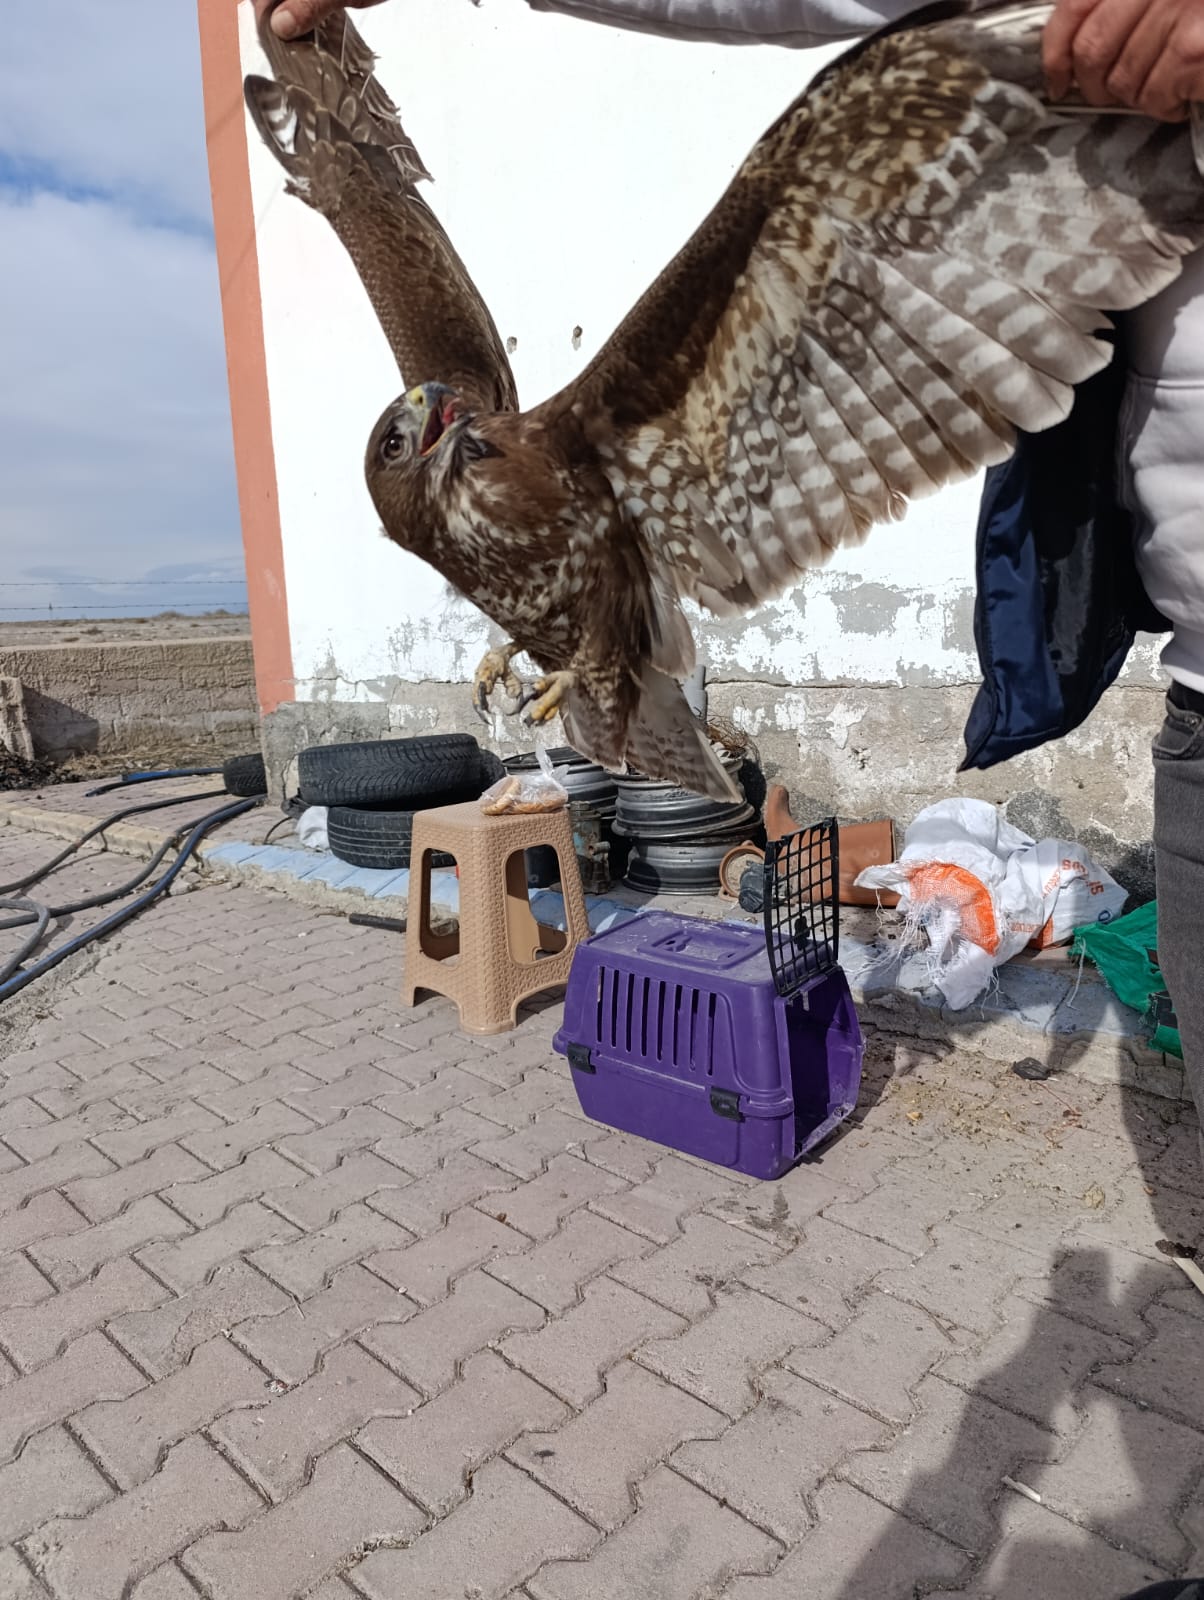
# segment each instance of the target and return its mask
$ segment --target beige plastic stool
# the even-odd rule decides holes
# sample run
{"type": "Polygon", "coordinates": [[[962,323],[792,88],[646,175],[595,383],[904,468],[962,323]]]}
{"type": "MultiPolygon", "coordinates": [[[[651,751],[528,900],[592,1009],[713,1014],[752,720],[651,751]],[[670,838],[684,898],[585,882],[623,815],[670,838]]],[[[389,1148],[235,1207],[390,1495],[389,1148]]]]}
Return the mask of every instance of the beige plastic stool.
{"type": "Polygon", "coordinates": [[[528,815],[485,816],[478,801],[415,813],[413,824],[403,1003],[413,1006],[421,990],[443,995],[457,1003],[464,1031],[484,1035],[504,1032],[516,1026],[519,1003],[535,993],[567,983],[574,946],[589,934],[585,905],[568,810],[528,815]],[[557,853],[566,913],[567,932],[541,928],[530,909],[524,850],[548,845],[557,853]],[[459,869],[459,932],[439,935],[431,929],[431,858],[436,851],[453,855],[459,869]]]}

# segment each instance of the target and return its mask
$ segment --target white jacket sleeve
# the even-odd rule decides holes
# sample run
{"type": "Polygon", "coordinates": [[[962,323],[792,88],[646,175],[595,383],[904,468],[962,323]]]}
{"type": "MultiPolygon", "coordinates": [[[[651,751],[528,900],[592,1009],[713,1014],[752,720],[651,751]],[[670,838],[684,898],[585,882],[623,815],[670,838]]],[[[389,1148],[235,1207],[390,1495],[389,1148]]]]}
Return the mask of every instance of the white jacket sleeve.
{"type": "Polygon", "coordinates": [[[534,9],[555,12],[611,26],[687,40],[728,44],[773,44],[798,48],[816,47],[864,34],[918,9],[917,0],[527,0],[534,9]]]}

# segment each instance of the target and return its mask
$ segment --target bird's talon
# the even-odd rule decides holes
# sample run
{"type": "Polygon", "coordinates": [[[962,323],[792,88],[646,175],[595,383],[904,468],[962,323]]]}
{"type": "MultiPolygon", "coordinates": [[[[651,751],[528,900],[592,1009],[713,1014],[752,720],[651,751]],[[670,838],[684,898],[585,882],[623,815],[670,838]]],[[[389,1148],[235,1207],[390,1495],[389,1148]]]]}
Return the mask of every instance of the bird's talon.
{"type": "Polygon", "coordinates": [[[563,702],[574,681],[572,673],[560,672],[541,678],[526,686],[522,704],[524,721],[529,725],[550,723],[559,713],[563,702]]]}
{"type": "Polygon", "coordinates": [[[511,666],[512,657],[519,652],[513,644],[489,650],[482,659],[474,674],[472,686],[475,706],[483,720],[488,720],[489,698],[499,684],[504,686],[509,697],[514,698],[520,690],[519,681],[511,666]]]}

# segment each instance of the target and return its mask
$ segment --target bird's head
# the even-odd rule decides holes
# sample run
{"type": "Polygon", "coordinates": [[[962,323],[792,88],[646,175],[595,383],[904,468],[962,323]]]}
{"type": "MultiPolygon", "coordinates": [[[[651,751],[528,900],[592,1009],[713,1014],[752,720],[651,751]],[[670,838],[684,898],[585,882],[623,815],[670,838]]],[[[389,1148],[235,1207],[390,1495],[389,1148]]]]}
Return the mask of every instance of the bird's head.
{"type": "Polygon", "coordinates": [[[438,382],[428,382],[408,391],[389,406],[378,421],[371,436],[366,463],[368,475],[419,471],[448,471],[454,460],[461,462],[481,457],[484,442],[473,431],[474,417],[454,391],[438,382]]]}
{"type": "Polygon", "coordinates": [[[365,470],[368,488],[388,533],[396,538],[398,529],[417,531],[422,512],[430,513],[438,495],[472,464],[497,452],[476,429],[476,419],[453,390],[437,382],[427,382],[403,394],[387,408],[374,427],[366,453],[365,470]]]}

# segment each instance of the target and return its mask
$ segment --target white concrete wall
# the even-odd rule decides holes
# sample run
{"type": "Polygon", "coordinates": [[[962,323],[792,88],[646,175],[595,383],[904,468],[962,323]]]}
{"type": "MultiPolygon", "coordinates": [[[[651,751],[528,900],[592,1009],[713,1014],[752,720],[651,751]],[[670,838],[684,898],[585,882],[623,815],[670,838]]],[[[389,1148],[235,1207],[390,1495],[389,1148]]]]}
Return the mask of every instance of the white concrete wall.
{"type": "MultiPolygon", "coordinates": [[[[710,207],[749,147],[831,53],[678,44],[531,12],[522,0],[401,0],[356,16],[380,59],[379,71],[436,181],[428,193],[512,346],[523,403],[535,403],[572,378],[710,207]]],[[[281,170],[252,134],[251,162],[292,647],[299,700],[387,699],[396,679],[456,681],[468,677],[487,641],[487,623],[428,567],[383,541],[362,480],[362,452],[372,424],[402,384],[351,264],[324,220],[284,194],[281,170]]],[[[904,524],[884,528],[745,625],[703,629],[704,656],[719,675],[797,684],[828,682],[938,686],[976,678],[970,630],[973,545],[979,487],[975,482],[916,505],[904,524]]],[[[262,70],[248,3],[242,15],[244,66],[262,70]]]]}

